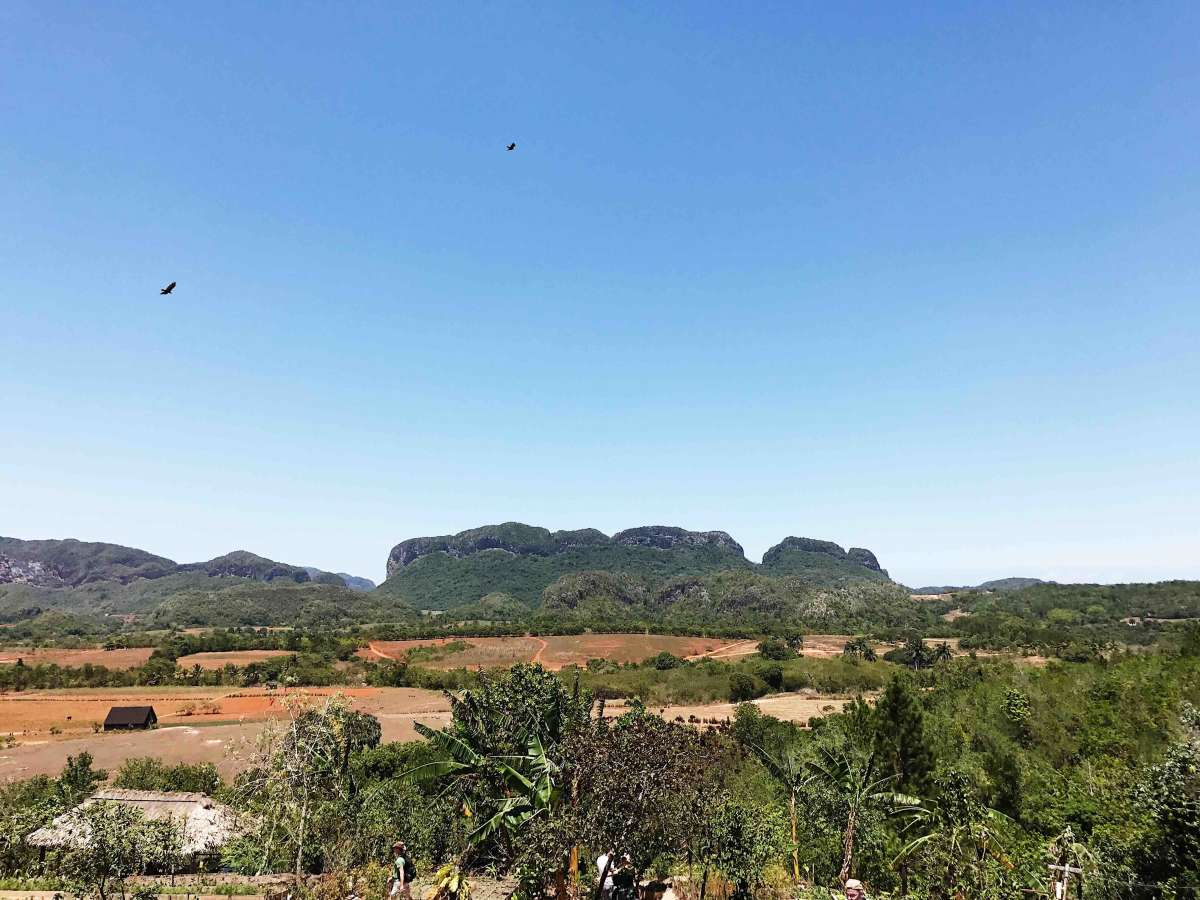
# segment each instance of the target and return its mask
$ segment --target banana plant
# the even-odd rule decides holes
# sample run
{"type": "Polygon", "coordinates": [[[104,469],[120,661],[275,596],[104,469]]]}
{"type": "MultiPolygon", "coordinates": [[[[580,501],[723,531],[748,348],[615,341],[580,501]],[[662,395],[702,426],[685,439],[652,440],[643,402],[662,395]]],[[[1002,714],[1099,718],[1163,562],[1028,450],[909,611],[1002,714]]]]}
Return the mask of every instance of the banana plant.
{"type": "Polygon", "coordinates": [[[527,740],[525,753],[517,755],[491,755],[480,753],[460,736],[416,723],[416,730],[443,754],[442,758],[412,769],[403,776],[415,780],[439,780],[445,782],[447,791],[457,788],[468,798],[464,803],[464,813],[477,823],[468,835],[472,844],[478,846],[498,833],[508,845],[520,829],[537,816],[547,815],[561,800],[561,786],[556,783],[560,768],[548,755],[540,737],[532,734],[527,740]]]}
{"type": "Polygon", "coordinates": [[[441,867],[433,876],[433,887],[429,900],[470,900],[471,894],[471,884],[467,876],[462,873],[458,863],[452,862],[441,867]]]}
{"type": "Polygon", "coordinates": [[[798,835],[797,802],[800,794],[817,776],[809,768],[801,757],[791,750],[779,758],[773,756],[760,746],[751,744],[752,750],[773,777],[788,791],[791,834],[791,857],[793,881],[799,883],[801,875],[800,870],[798,835]]]}
{"type": "Polygon", "coordinates": [[[981,864],[990,859],[1005,869],[1012,866],[1002,845],[1003,830],[1013,820],[997,810],[985,806],[975,797],[965,776],[951,771],[937,780],[938,795],[936,801],[909,797],[906,803],[895,810],[896,815],[907,820],[899,832],[907,841],[893,861],[893,865],[906,864],[924,850],[938,848],[938,858],[945,861],[944,882],[948,884],[963,876],[980,874],[981,864]]]}
{"type": "Polygon", "coordinates": [[[875,767],[874,752],[862,759],[847,751],[836,751],[828,747],[820,747],[818,760],[808,763],[814,778],[836,791],[846,803],[847,816],[842,838],[843,858],[838,881],[843,883],[850,877],[860,816],[867,805],[876,801],[893,807],[907,798],[884,789],[893,777],[874,778],[875,767]]]}

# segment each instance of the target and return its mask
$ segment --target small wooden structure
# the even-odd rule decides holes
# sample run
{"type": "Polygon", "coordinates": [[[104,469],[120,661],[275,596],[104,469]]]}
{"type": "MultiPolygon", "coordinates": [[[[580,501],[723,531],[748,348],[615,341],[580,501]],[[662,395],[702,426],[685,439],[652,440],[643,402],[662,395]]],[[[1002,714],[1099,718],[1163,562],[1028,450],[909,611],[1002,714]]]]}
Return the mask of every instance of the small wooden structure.
{"type": "Polygon", "coordinates": [[[103,727],[105,731],[116,730],[146,729],[157,726],[157,716],[152,706],[119,706],[111,708],[104,722],[103,727]]]}

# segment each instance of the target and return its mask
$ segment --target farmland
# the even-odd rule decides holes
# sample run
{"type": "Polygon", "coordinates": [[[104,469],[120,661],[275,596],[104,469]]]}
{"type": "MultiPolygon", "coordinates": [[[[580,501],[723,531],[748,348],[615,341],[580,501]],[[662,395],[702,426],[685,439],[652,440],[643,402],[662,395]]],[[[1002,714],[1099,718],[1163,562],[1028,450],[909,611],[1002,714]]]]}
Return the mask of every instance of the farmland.
{"type": "Polygon", "coordinates": [[[220,669],[227,665],[231,665],[240,667],[270,659],[289,655],[291,651],[283,650],[242,650],[222,652],[202,652],[180,657],[176,661],[177,665],[186,669],[197,665],[204,669],[220,669]]]}
{"type": "Polygon", "coordinates": [[[724,658],[754,653],[757,642],[667,635],[586,633],[577,635],[526,636],[390,641],[374,641],[358,652],[361,657],[374,660],[400,660],[420,647],[420,665],[442,669],[459,668],[476,669],[508,666],[518,662],[536,662],[555,672],[569,665],[584,665],[589,659],[600,658],[619,664],[643,661],[664,651],[686,658],[709,656],[724,658]]]}
{"type": "Polygon", "coordinates": [[[284,690],[172,687],[31,692],[0,695],[0,733],[14,733],[19,745],[0,751],[0,780],[58,771],[68,755],[85,750],[93,754],[98,766],[116,768],[128,756],[155,755],[173,762],[214,762],[227,772],[237,769],[237,761],[227,757],[227,748],[253,738],[267,719],[286,717],[290,703],[316,702],[335,693],[347,697],[355,708],[379,717],[385,740],[413,740],[416,735],[411,724],[416,718],[438,726],[448,720],[448,703],[440,692],[408,688],[311,688],[284,690]],[[100,723],[112,705],[153,705],[159,718],[159,729],[139,732],[94,733],[92,723],[100,723]]]}
{"type": "Polygon", "coordinates": [[[45,664],[53,664],[66,667],[77,667],[90,664],[112,669],[130,669],[143,665],[151,656],[153,648],[147,647],[111,649],[95,648],[73,649],[49,648],[7,647],[0,649],[0,665],[13,664],[20,660],[29,666],[45,664]]]}
{"type": "MultiPolygon", "coordinates": [[[[439,727],[450,722],[449,704],[442,692],[409,688],[310,688],[278,691],[199,688],[140,688],[84,691],[53,691],[0,695],[0,716],[4,733],[13,732],[20,743],[0,751],[0,781],[59,772],[69,756],[85,750],[93,755],[97,768],[117,769],[127,757],[154,755],[168,762],[212,762],[227,775],[239,770],[241,755],[253,742],[267,720],[286,716],[289,702],[313,702],[336,693],[348,698],[354,708],[375,716],[381,723],[383,741],[416,740],[415,721],[439,727]],[[101,722],[111,705],[154,705],[161,727],[149,731],[93,733],[91,722],[101,722]],[[61,729],[61,734],[50,734],[50,727],[61,729]]],[[[846,699],[808,693],[772,695],[756,701],[763,711],[777,717],[801,722],[840,709],[846,699]]],[[[669,719],[724,719],[733,715],[733,703],[659,706],[653,710],[669,719]]],[[[623,702],[608,705],[607,715],[617,715],[627,707],[623,702]]]]}

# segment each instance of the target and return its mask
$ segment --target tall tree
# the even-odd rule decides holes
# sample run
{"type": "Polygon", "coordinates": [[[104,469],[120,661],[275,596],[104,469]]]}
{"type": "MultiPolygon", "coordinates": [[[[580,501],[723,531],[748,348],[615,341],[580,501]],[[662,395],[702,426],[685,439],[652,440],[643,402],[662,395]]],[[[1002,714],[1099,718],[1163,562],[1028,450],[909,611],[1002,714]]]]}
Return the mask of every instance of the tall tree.
{"type": "Polygon", "coordinates": [[[628,856],[639,874],[658,856],[685,852],[691,834],[698,829],[696,818],[703,817],[706,806],[699,801],[718,792],[712,781],[723,768],[712,764],[717,752],[714,741],[688,727],[666,721],[650,713],[640,712],[622,717],[610,725],[602,721],[575,736],[570,743],[570,754],[578,781],[579,797],[576,812],[580,833],[591,846],[611,851],[610,858],[628,856]]]}
{"type": "Polygon", "coordinates": [[[893,802],[893,795],[885,790],[892,776],[876,777],[877,771],[873,752],[864,757],[852,750],[837,750],[821,746],[818,760],[809,764],[817,779],[841,797],[845,816],[842,837],[842,862],[837,879],[843,884],[852,872],[855,846],[860,819],[868,803],[893,802]]]}
{"type": "Polygon", "coordinates": [[[874,745],[877,762],[884,773],[894,776],[893,789],[916,794],[923,793],[935,762],[925,736],[924,715],[920,697],[908,676],[897,673],[888,684],[876,707],[874,745]]]}

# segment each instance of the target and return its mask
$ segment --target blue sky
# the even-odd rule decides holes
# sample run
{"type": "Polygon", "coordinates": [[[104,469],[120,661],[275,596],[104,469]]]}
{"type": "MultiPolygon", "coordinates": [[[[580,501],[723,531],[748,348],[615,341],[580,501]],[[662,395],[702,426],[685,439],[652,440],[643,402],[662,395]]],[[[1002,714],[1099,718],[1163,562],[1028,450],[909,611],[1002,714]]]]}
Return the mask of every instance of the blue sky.
{"type": "Polygon", "coordinates": [[[611,531],[650,522],[729,530],[754,558],[789,533],[868,547],[904,583],[963,582],[1017,574],[1100,582],[1200,576],[1200,155],[1200,8],[1193,4],[585,4],[49,3],[12,0],[0,6],[0,344],[0,534],[126,542],[187,562],[242,547],[278,559],[378,577],[395,541],[506,520],[611,531]]]}

